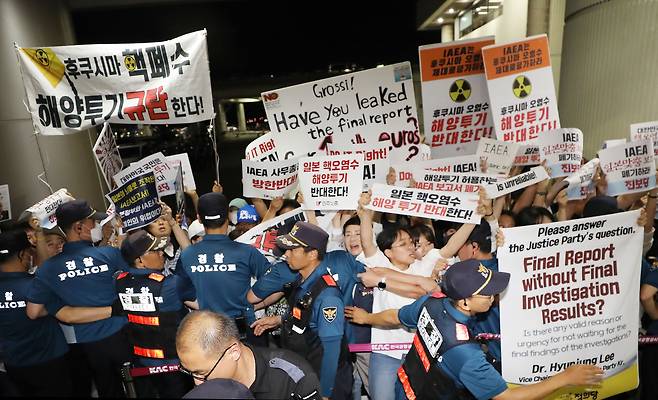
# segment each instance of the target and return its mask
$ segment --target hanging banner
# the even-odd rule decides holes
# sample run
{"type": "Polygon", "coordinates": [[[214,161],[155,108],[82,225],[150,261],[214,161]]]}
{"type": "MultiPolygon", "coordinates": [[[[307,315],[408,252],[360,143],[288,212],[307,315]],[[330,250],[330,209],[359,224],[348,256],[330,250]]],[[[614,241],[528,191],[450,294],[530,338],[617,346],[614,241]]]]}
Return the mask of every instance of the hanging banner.
{"type": "Polygon", "coordinates": [[[189,157],[187,153],[181,153],[179,154],[171,155],[166,157],[167,162],[171,165],[175,165],[174,163],[180,162],[182,167],[182,174],[183,184],[186,190],[190,191],[192,190],[196,190],[196,185],[190,162],[189,157]]]}
{"type": "Polygon", "coordinates": [[[456,222],[479,224],[481,217],[476,211],[478,200],[478,194],[452,192],[448,193],[406,188],[379,184],[374,184],[372,191],[371,203],[365,208],[381,212],[456,222]]]}
{"type": "Polygon", "coordinates": [[[600,168],[606,176],[607,186],[607,195],[611,196],[615,196],[626,193],[635,193],[649,190],[655,187],[656,181],[653,142],[648,140],[642,140],[628,143],[599,151],[600,168]]]}
{"type": "Polygon", "coordinates": [[[276,151],[276,144],[272,133],[270,132],[255,139],[249,143],[245,150],[245,159],[249,160],[272,161],[278,161],[278,154],[276,151]]]}
{"type": "Polygon", "coordinates": [[[482,49],[492,114],[497,138],[503,141],[532,143],[543,132],[560,128],[560,124],[555,93],[548,40],[547,36],[544,34],[505,44],[487,46],[482,49]]]}
{"type": "Polygon", "coordinates": [[[328,155],[362,154],[364,159],[362,164],[363,168],[363,189],[366,190],[370,189],[374,183],[385,183],[390,164],[389,157],[389,147],[384,143],[379,143],[375,145],[353,145],[341,148],[328,147],[328,155]]]}
{"type": "Polygon", "coordinates": [[[497,175],[508,176],[518,152],[518,144],[511,142],[504,142],[493,139],[484,138],[479,141],[477,149],[476,155],[486,166],[485,170],[488,174],[497,175]]]}
{"type": "Polygon", "coordinates": [[[483,186],[489,199],[494,199],[506,195],[515,191],[520,190],[549,178],[545,168],[541,166],[537,166],[532,168],[530,171],[496,183],[483,186]]]}
{"type": "Polygon", "coordinates": [[[5,185],[0,185],[0,222],[6,221],[12,219],[9,189],[9,187],[6,183],[5,185]]]}
{"type": "Polygon", "coordinates": [[[468,174],[455,174],[435,172],[427,170],[414,170],[413,175],[415,183],[414,188],[419,189],[444,192],[477,193],[481,185],[493,184],[497,182],[500,178],[494,176],[474,173],[468,174]]]}
{"type": "Polygon", "coordinates": [[[649,140],[653,143],[656,166],[658,169],[658,121],[651,121],[647,122],[632,124],[630,126],[630,140],[633,141],[649,140]]]}
{"type": "Polygon", "coordinates": [[[283,225],[292,221],[306,221],[306,217],[304,211],[300,208],[293,210],[257,225],[240,236],[234,241],[251,245],[256,248],[262,253],[267,255],[274,256],[273,251],[276,246],[277,231],[283,225]]]}
{"type": "Polygon", "coordinates": [[[311,210],[356,210],[363,183],[363,171],[362,167],[363,157],[360,153],[351,155],[344,155],[320,157],[307,157],[299,160],[299,183],[304,199],[303,209],[311,210]]]}
{"type": "Polygon", "coordinates": [[[546,162],[546,167],[549,169],[551,178],[567,176],[579,170],[581,165],[583,146],[583,135],[582,131],[576,128],[563,128],[543,133],[536,142],[539,148],[541,160],[546,162]]]}
{"type": "Polygon", "coordinates": [[[590,195],[595,194],[595,184],[593,180],[596,170],[599,165],[599,159],[595,158],[580,167],[578,171],[565,179],[567,183],[567,196],[569,200],[578,200],[586,198],[590,195]]]}
{"type": "Polygon", "coordinates": [[[563,389],[548,397],[549,399],[580,398],[601,399],[636,388],[638,384],[638,348],[637,341],[641,259],[644,229],[636,225],[640,210],[629,212],[571,221],[504,229],[505,245],[498,249],[499,269],[511,275],[508,287],[501,296],[500,311],[503,378],[510,384],[531,384],[545,379],[575,364],[593,364],[603,369],[605,376],[601,386],[592,388],[572,387],[563,389]]]}
{"type": "Polygon", "coordinates": [[[534,145],[523,145],[519,144],[517,154],[514,161],[514,166],[539,165],[541,161],[538,147],[534,145]]]}
{"type": "Polygon", "coordinates": [[[482,47],[494,44],[494,37],[490,37],[421,46],[419,52],[425,135],[427,143],[431,146],[432,158],[438,158],[460,154],[466,155],[475,153],[478,141],[483,137],[490,138],[493,134],[493,124],[489,109],[489,101],[482,57],[482,47]]]}
{"type": "Polygon", "coordinates": [[[151,171],[155,173],[158,193],[159,197],[174,194],[176,190],[175,186],[176,172],[174,168],[166,162],[166,158],[160,151],[144,158],[132,164],[114,176],[114,180],[118,186],[122,186],[127,182],[133,178],[151,171]]]}
{"type": "Polygon", "coordinates": [[[275,197],[284,196],[292,191],[297,184],[298,178],[298,158],[293,158],[287,160],[263,163],[257,160],[242,160],[242,170],[243,196],[249,198],[254,198],[271,199],[275,197]]]}
{"type": "Polygon", "coordinates": [[[119,173],[123,168],[123,162],[111,128],[108,123],[104,123],[100,134],[93,148],[94,155],[109,189],[113,190],[117,185],[113,182],[112,177],[119,173]]]}
{"type": "Polygon", "coordinates": [[[407,162],[391,165],[396,173],[396,186],[408,186],[415,171],[422,170],[431,170],[437,172],[467,174],[480,172],[480,159],[475,155],[446,158],[417,161],[412,163],[407,162]]]}
{"type": "Polygon", "coordinates": [[[39,219],[39,226],[44,229],[49,229],[54,228],[57,224],[55,213],[59,205],[74,200],[74,199],[68,192],[66,188],[62,188],[35,204],[25,211],[32,213],[32,217],[39,219]]]}
{"type": "Polygon", "coordinates": [[[397,160],[412,159],[419,156],[420,150],[418,146],[420,142],[412,76],[410,62],[396,64],[357,72],[262,93],[262,97],[270,127],[280,154],[283,148],[288,155],[277,154],[279,160],[294,156],[312,156],[315,152],[326,153],[326,146],[341,137],[348,141],[360,135],[365,138],[369,138],[368,143],[383,141],[390,145],[392,158],[397,160]]]}
{"type": "Polygon", "coordinates": [[[116,214],[120,216],[122,223],[122,229],[127,232],[143,227],[158,219],[161,214],[161,207],[158,201],[158,195],[156,185],[156,178],[152,170],[142,175],[136,176],[130,179],[106,196],[114,205],[116,214]]]}

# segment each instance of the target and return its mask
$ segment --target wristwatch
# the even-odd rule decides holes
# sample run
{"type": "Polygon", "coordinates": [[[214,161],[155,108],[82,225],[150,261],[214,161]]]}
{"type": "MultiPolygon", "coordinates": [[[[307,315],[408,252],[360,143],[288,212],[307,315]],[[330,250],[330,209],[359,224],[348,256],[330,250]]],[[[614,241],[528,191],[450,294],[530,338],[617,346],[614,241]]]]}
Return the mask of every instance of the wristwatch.
{"type": "Polygon", "coordinates": [[[379,290],[385,290],[387,286],[386,283],[386,277],[382,277],[380,281],[378,282],[377,286],[379,290]]]}

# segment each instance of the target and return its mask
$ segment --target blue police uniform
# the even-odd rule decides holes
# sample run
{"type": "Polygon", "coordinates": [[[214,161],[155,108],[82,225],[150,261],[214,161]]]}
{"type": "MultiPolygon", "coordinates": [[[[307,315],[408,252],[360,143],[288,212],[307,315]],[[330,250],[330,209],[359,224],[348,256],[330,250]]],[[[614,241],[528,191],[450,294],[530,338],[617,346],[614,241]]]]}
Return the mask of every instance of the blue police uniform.
{"type": "MultiPolygon", "coordinates": [[[[430,296],[423,296],[411,304],[401,308],[397,314],[401,323],[411,329],[418,329],[412,348],[398,374],[403,391],[398,386],[397,397],[404,399],[409,390],[422,391],[419,387],[414,388],[412,382],[412,370],[408,364],[413,356],[422,353],[419,358],[421,363],[432,362],[446,378],[455,385],[457,391],[445,398],[467,398],[471,396],[479,400],[489,399],[507,390],[507,385],[501,376],[487,360],[478,343],[473,341],[467,327],[470,318],[456,309],[447,298],[434,298],[430,296]]],[[[422,377],[415,381],[428,385],[439,385],[440,380],[435,375],[422,377]]]]}
{"type": "Polygon", "coordinates": [[[259,251],[250,245],[232,241],[226,235],[218,234],[206,234],[202,241],[186,248],[182,253],[177,265],[175,273],[182,278],[183,287],[193,285],[195,289],[200,309],[207,309],[225,314],[233,318],[246,317],[248,324],[254,323],[255,319],[253,307],[246,299],[246,295],[251,285],[251,277],[261,277],[271,265],[259,251]]]}
{"type": "MultiPolygon", "coordinates": [[[[469,327],[475,335],[482,333],[487,333],[500,334],[500,309],[498,303],[494,303],[488,312],[478,314],[472,319],[469,327]]],[[[500,341],[496,340],[487,341],[488,350],[494,362],[494,366],[499,368],[502,359],[500,341]]],[[[484,266],[498,273],[498,261],[495,257],[488,260],[478,260],[484,266]]]]}
{"type": "MultiPolygon", "coordinates": [[[[40,304],[61,303],[73,306],[110,306],[116,298],[113,275],[118,270],[126,270],[128,266],[122,257],[120,250],[112,247],[94,247],[89,241],[76,241],[65,244],[61,253],[47,260],[37,271],[28,295],[29,302],[40,304]]],[[[125,317],[113,317],[99,321],[73,325],[77,341],[81,343],[94,342],[110,336],[120,331],[127,321],[125,317]]]]}

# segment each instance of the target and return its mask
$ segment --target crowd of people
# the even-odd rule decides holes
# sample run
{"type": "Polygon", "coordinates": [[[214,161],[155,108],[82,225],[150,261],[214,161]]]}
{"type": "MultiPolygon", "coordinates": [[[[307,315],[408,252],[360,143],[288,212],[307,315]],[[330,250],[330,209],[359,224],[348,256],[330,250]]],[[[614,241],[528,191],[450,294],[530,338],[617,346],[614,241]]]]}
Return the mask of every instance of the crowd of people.
{"type": "MultiPolygon", "coordinates": [[[[638,224],[645,229],[640,299],[644,311],[643,334],[658,335],[658,280],[653,239],[658,189],[615,197],[607,196],[605,178],[599,170],[595,176],[596,192],[582,200],[568,200],[566,190],[551,190],[560,179],[547,180],[491,201],[481,190],[477,211],[483,217],[479,226],[370,211],[370,193],[363,192],[355,209],[331,212],[305,211],[304,221],[292,221],[278,228],[274,254],[265,254],[248,244],[234,240],[257,225],[303,206],[304,198],[227,199],[220,184],[201,196],[188,192],[189,208],[179,216],[163,201],[161,217],[141,229],[122,233],[120,221],[95,210],[83,198],[64,203],[56,209],[57,227],[45,230],[31,213],[24,212],[13,227],[0,233],[0,356],[5,372],[0,374],[1,396],[117,397],[214,398],[377,399],[540,399],[565,386],[596,386],[604,375],[598,366],[576,364],[538,383],[509,389],[501,374],[502,355],[499,341],[473,341],[478,333],[500,333],[499,294],[506,290],[510,274],[499,272],[496,249],[505,242],[500,229],[603,215],[643,208],[638,224]],[[417,334],[419,320],[430,321],[443,338],[437,346],[417,334]],[[350,352],[350,343],[415,344],[350,352]],[[147,376],[131,377],[126,366],[149,369],[147,376]]],[[[656,346],[644,346],[640,358],[642,399],[658,399],[655,376],[656,346]]],[[[386,183],[396,184],[393,172],[386,183]]]]}

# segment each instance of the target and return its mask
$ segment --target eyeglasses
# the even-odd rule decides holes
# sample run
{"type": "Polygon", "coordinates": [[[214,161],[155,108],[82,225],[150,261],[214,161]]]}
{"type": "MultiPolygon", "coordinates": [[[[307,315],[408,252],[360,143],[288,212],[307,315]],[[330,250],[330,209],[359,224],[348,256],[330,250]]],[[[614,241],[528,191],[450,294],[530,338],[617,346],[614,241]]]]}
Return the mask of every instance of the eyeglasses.
{"type": "Polygon", "coordinates": [[[216,362],[208,373],[204,375],[201,375],[191,371],[186,368],[181,364],[179,364],[179,371],[184,373],[192,377],[197,380],[203,381],[203,382],[207,381],[209,377],[230,348],[231,348],[238,343],[234,343],[227,347],[216,362]]]}

